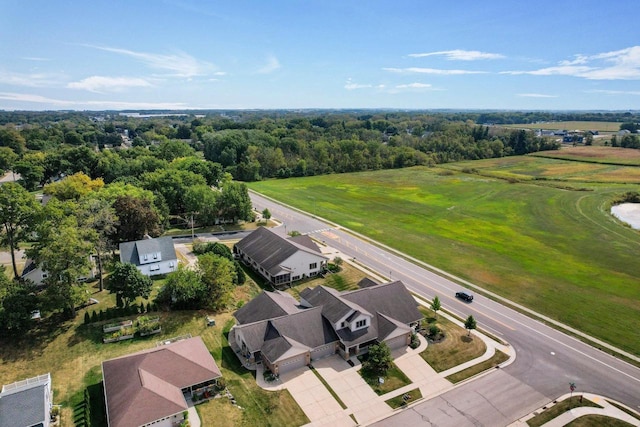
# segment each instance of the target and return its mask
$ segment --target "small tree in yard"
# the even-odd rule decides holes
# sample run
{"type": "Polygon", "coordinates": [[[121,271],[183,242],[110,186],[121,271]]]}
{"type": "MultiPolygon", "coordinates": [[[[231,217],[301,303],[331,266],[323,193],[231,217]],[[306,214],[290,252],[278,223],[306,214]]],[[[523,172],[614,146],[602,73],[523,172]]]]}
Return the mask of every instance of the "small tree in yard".
{"type": "Polygon", "coordinates": [[[441,309],[441,303],[438,296],[435,296],[432,302],[430,307],[434,312],[437,319],[437,311],[441,309]]]}
{"type": "Polygon", "coordinates": [[[382,342],[383,343],[375,344],[370,346],[367,360],[363,364],[363,369],[372,374],[379,376],[385,376],[392,363],[392,361],[390,349],[386,343],[382,342]]]}
{"type": "Polygon", "coordinates": [[[153,282],[150,278],[144,275],[132,263],[118,263],[109,278],[109,289],[111,293],[119,294],[127,306],[138,297],[148,298],[151,291],[153,282]]]}
{"type": "Polygon", "coordinates": [[[469,315],[465,322],[464,326],[468,331],[468,336],[470,336],[470,333],[472,329],[476,329],[477,325],[476,321],[472,315],[469,315]]]}
{"type": "Polygon", "coordinates": [[[262,216],[265,220],[269,220],[271,217],[271,213],[268,208],[265,208],[262,212],[262,216]]]}

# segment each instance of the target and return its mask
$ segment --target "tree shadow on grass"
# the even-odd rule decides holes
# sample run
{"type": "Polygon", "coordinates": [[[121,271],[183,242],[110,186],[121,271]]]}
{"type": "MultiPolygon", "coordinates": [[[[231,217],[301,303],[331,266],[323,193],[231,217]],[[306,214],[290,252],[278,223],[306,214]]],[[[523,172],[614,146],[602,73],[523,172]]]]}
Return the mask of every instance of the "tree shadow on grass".
{"type": "Polygon", "coordinates": [[[469,343],[473,341],[473,337],[472,336],[464,335],[460,337],[460,340],[465,343],[469,343]]]}
{"type": "Polygon", "coordinates": [[[24,333],[17,335],[8,335],[0,333],[0,360],[8,362],[14,362],[20,360],[26,360],[28,361],[41,356],[45,348],[59,336],[67,332],[72,326],[73,320],[69,320],[61,313],[54,313],[54,314],[34,323],[30,330],[24,333]]]}

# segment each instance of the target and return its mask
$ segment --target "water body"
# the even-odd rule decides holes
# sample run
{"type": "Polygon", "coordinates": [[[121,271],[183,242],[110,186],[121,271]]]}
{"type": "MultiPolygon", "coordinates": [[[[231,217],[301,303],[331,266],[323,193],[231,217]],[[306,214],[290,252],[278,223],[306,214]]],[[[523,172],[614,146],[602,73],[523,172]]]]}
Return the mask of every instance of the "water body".
{"type": "Polygon", "coordinates": [[[624,222],[630,225],[632,228],[640,230],[640,204],[636,203],[624,203],[622,204],[616,205],[611,208],[611,213],[619,219],[624,222]]]}

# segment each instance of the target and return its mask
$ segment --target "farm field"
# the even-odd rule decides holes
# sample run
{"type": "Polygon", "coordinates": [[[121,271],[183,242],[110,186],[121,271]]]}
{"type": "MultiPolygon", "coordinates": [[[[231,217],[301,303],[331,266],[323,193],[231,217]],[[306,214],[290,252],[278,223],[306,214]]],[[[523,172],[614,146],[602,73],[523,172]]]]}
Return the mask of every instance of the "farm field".
{"type": "Polygon", "coordinates": [[[404,169],[257,182],[249,184],[252,189],[355,230],[374,239],[597,337],[634,354],[640,354],[640,335],[636,322],[640,315],[640,270],[636,267],[640,254],[640,234],[619,222],[608,213],[611,198],[628,191],[638,191],[638,185],[621,184],[612,178],[609,183],[588,182],[589,171],[602,166],[531,157],[511,157],[500,159],[449,164],[434,168],[420,167],[404,169]],[[585,169],[573,170],[576,165],[585,169]]]}
{"type": "Polygon", "coordinates": [[[614,147],[578,146],[574,147],[570,146],[564,146],[561,150],[557,150],[533,153],[532,156],[571,160],[586,162],[601,163],[619,165],[625,165],[640,166],[640,150],[628,148],[614,147]]]}
{"type": "Polygon", "coordinates": [[[526,124],[519,124],[497,125],[502,127],[522,129],[536,129],[559,130],[581,130],[585,131],[590,130],[604,132],[617,132],[620,128],[621,123],[617,122],[591,121],[561,121],[557,122],[550,122],[526,124]]]}

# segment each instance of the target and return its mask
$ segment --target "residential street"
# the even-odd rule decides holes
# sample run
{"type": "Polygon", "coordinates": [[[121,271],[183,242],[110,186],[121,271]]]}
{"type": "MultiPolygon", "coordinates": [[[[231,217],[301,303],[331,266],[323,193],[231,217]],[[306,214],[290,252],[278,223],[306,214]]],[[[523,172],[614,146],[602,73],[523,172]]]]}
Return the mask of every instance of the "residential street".
{"type": "MultiPolygon", "coordinates": [[[[308,234],[334,248],[382,276],[402,280],[411,291],[428,299],[438,294],[444,308],[463,318],[471,314],[476,318],[479,326],[509,342],[517,355],[515,362],[499,372],[464,384],[433,399],[422,402],[383,421],[378,425],[508,425],[568,392],[570,383],[575,383],[578,391],[599,394],[619,401],[636,409],[640,409],[640,369],[618,359],[561,332],[477,293],[472,304],[465,303],[455,298],[455,292],[463,288],[449,279],[406,260],[393,252],[379,247],[331,225],[252,193],[253,206],[259,210],[268,208],[274,217],[284,222],[288,231],[296,230],[308,234]]],[[[285,234],[282,226],[278,232],[285,234]]]]}

